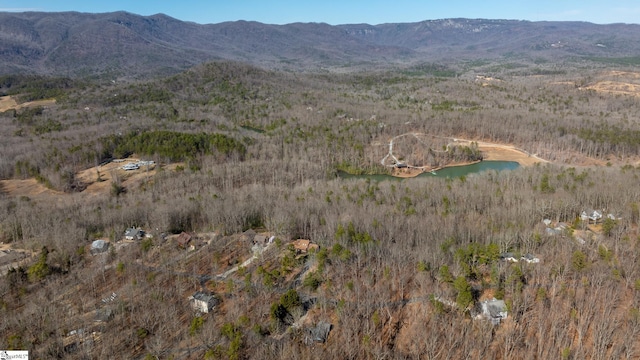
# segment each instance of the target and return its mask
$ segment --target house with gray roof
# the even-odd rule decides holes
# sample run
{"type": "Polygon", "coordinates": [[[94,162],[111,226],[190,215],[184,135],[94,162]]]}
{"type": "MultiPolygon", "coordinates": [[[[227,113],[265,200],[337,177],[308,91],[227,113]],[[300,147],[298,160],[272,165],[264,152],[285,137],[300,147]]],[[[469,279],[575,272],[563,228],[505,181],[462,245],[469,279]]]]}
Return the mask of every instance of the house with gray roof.
{"type": "Polygon", "coordinates": [[[101,239],[92,242],[90,249],[90,254],[95,255],[106,252],[109,249],[110,243],[105,240],[101,239]]]}
{"type": "Polygon", "coordinates": [[[500,254],[500,259],[504,261],[517,263],[518,262],[518,258],[517,257],[514,253],[510,252],[508,252],[500,254]]]}
{"type": "Polygon", "coordinates": [[[246,242],[250,243],[252,245],[254,244],[254,240],[257,234],[254,230],[250,229],[249,229],[242,233],[242,239],[246,242]]]}
{"type": "Polygon", "coordinates": [[[218,303],[218,299],[213,295],[202,291],[198,291],[188,298],[190,303],[193,310],[198,311],[202,313],[207,313],[213,310],[218,303]]]}
{"type": "Polygon", "coordinates": [[[307,328],[304,341],[306,345],[311,345],[314,343],[324,343],[327,339],[332,326],[331,324],[326,322],[321,321],[316,324],[316,327],[307,328]]]}
{"type": "Polygon", "coordinates": [[[126,240],[138,240],[142,239],[145,235],[144,231],[141,229],[134,228],[130,228],[126,230],[124,235],[126,240]]]}
{"type": "Polygon", "coordinates": [[[526,262],[529,263],[539,263],[540,261],[540,259],[531,254],[527,253],[521,257],[521,260],[526,262]]]}
{"type": "Polygon", "coordinates": [[[95,310],[95,314],[94,321],[99,322],[107,322],[114,318],[114,314],[113,309],[110,307],[103,307],[95,310]]]}
{"type": "Polygon", "coordinates": [[[583,221],[591,222],[596,223],[601,220],[602,220],[603,216],[602,211],[590,209],[583,211],[580,215],[580,219],[583,221]]]}
{"type": "Polygon", "coordinates": [[[480,303],[480,308],[481,312],[479,316],[484,318],[490,321],[494,325],[498,325],[502,320],[507,318],[507,308],[504,300],[498,300],[494,298],[491,300],[485,300],[480,303]]]}

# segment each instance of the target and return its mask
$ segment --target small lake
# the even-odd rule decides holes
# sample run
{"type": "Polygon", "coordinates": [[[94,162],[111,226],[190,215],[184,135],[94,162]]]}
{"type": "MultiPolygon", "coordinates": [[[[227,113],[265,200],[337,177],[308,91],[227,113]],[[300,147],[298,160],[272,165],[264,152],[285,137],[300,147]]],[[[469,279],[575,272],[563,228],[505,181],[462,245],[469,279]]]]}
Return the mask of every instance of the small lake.
{"type": "MultiPolygon", "coordinates": [[[[427,177],[432,178],[458,178],[462,176],[466,177],[470,175],[487,171],[494,171],[513,170],[520,167],[519,163],[511,161],[483,161],[468,165],[449,167],[437,171],[435,175],[428,172],[422,173],[415,178],[423,178],[427,177]]],[[[338,177],[347,179],[350,178],[369,179],[377,181],[392,180],[402,180],[404,179],[384,174],[362,175],[353,175],[342,171],[338,171],[338,177]]]]}

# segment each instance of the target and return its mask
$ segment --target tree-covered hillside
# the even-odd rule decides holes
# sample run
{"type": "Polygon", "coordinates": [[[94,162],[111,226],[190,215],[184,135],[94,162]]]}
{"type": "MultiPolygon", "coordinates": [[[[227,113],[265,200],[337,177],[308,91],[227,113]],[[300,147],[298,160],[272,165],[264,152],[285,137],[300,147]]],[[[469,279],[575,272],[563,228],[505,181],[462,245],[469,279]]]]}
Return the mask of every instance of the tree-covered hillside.
{"type": "Polygon", "coordinates": [[[231,62],[205,64],[166,78],[132,82],[38,78],[8,79],[0,89],[17,102],[0,114],[0,316],[0,349],[28,349],[34,358],[230,359],[321,358],[637,358],[640,353],[636,339],[640,329],[639,192],[635,190],[640,175],[636,97],[615,85],[624,82],[632,90],[637,75],[632,69],[562,64],[551,73],[522,62],[484,62],[429,64],[394,71],[336,74],[269,71],[231,62]],[[422,177],[392,181],[340,178],[339,169],[364,174],[387,174],[396,164],[384,163],[393,138],[393,155],[409,163],[434,162],[445,166],[482,158],[477,143],[508,144],[550,162],[506,171],[490,171],[457,178],[422,177]],[[30,106],[25,96],[41,84],[51,84],[56,102],[30,106]],[[496,298],[508,315],[496,325],[482,316],[482,302],[496,298]],[[211,294],[215,305],[208,313],[191,308],[196,299],[211,294]],[[125,240],[125,230],[138,227],[150,236],[125,240]],[[474,140],[465,148],[452,139],[474,140]]]}

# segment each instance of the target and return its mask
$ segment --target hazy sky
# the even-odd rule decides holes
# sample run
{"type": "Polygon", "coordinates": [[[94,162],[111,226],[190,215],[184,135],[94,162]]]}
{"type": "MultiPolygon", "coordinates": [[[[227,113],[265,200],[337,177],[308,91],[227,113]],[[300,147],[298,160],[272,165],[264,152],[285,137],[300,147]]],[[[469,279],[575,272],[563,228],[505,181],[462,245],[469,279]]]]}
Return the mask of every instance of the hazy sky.
{"type": "Polygon", "coordinates": [[[108,12],[122,10],[141,15],[149,15],[163,13],[181,20],[197,22],[201,24],[240,20],[251,20],[271,24],[282,24],[296,22],[322,22],[333,24],[412,22],[455,17],[498,19],[568,21],[587,21],[601,24],[610,23],[640,23],[640,1],[636,0],[444,0],[237,0],[102,0],[0,0],[0,11],[51,11],[108,12]]]}

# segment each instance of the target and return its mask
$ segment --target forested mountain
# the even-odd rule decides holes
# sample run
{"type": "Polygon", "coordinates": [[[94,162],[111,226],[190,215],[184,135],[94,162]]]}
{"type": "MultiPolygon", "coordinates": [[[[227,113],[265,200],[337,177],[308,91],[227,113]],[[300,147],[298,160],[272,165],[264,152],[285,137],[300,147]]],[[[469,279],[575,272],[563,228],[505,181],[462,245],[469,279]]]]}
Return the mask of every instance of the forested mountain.
{"type": "Polygon", "coordinates": [[[640,33],[640,26],[620,24],[602,25],[574,22],[538,22],[499,20],[446,19],[409,23],[370,25],[363,24],[334,26],[315,23],[296,23],[284,25],[274,25],[242,21],[202,25],[177,20],[165,15],[141,16],[123,12],[97,14],[75,13],[30,13],[0,13],[0,73],[34,73],[79,76],[97,76],[101,74],[116,76],[152,75],[172,73],[205,61],[225,59],[241,61],[265,67],[296,70],[347,69],[356,70],[403,65],[408,63],[448,59],[467,60],[515,58],[533,61],[558,61],[562,59],[602,57],[613,58],[634,57],[640,50],[637,39],[640,33]]]}
{"type": "Polygon", "coordinates": [[[635,26],[455,19],[406,24],[358,25],[294,24],[279,26],[243,22],[208,25],[185,23],[161,15],[4,13],[0,22],[2,68],[0,88],[0,349],[27,349],[37,359],[405,359],[409,358],[574,359],[635,359],[640,357],[640,115],[635,26]],[[446,167],[485,160],[511,160],[516,153],[517,169],[444,177],[446,167]]]}

